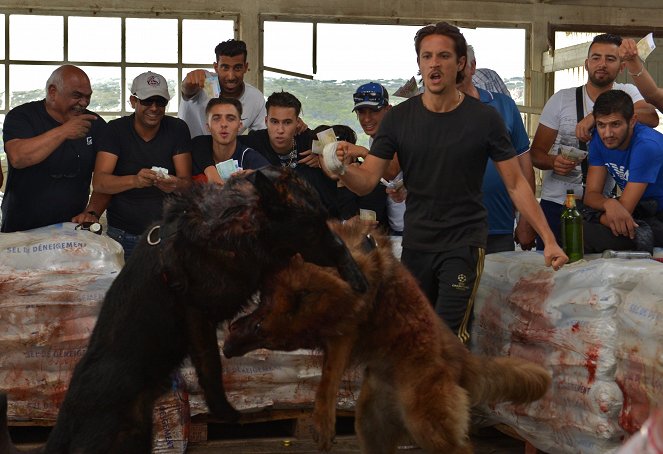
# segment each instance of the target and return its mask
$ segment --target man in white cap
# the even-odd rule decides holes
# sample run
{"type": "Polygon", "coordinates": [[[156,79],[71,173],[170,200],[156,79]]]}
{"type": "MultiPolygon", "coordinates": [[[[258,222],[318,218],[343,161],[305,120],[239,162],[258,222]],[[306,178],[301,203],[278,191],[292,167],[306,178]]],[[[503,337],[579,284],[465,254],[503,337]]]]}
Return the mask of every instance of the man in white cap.
{"type": "Polygon", "coordinates": [[[188,128],[184,120],[164,115],[170,96],[166,80],[159,74],[149,71],[136,77],[131,86],[130,101],[135,113],[109,122],[97,155],[93,185],[95,191],[113,195],[108,208],[108,234],[123,245],[125,253],[125,259],[129,257],[141,234],[153,222],[161,217],[163,199],[166,193],[184,190],[191,185],[191,141],[188,128]]]}

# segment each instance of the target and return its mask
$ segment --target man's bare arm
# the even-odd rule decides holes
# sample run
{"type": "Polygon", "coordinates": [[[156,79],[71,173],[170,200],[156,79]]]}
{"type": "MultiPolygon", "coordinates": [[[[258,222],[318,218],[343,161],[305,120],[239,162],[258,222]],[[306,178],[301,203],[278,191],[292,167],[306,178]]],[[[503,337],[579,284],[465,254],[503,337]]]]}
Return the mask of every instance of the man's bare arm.
{"type": "Polygon", "coordinates": [[[536,231],[545,243],[544,256],[546,266],[553,266],[554,269],[558,269],[568,261],[568,258],[559,246],[532,191],[530,186],[523,174],[515,157],[507,160],[495,162],[495,165],[504,183],[515,206],[521,214],[536,231]]]}
{"type": "Polygon", "coordinates": [[[625,63],[627,71],[631,75],[633,82],[647,102],[650,103],[663,112],[663,89],[658,87],[656,83],[644,65],[638,54],[636,42],[632,39],[624,39],[620,48],[620,56],[625,63]]]}
{"type": "Polygon", "coordinates": [[[73,117],[63,124],[59,126],[34,137],[22,139],[13,139],[8,141],[5,145],[5,150],[9,161],[13,167],[18,169],[32,166],[38,164],[44,160],[66,140],[73,140],[82,138],[90,130],[92,121],[96,121],[97,117],[91,114],[81,114],[73,117]]]}

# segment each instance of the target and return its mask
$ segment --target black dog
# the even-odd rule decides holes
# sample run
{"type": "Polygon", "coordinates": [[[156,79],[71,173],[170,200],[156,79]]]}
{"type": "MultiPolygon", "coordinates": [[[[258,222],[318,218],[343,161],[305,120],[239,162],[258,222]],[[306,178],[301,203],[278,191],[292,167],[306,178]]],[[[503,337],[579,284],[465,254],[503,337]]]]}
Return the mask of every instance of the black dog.
{"type": "MultiPolygon", "coordinates": [[[[148,230],[107,292],[86,353],[75,368],[67,393],[45,448],[48,454],[150,453],[151,448],[153,407],[156,399],[168,389],[170,375],[188,354],[193,362],[210,411],[216,416],[231,420],[239,416],[226,399],[221,378],[221,366],[216,335],[217,322],[233,318],[260,285],[264,278],[287,264],[289,258],[298,252],[307,260],[323,266],[335,266],[351,285],[361,292],[367,288],[366,281],[343,243],[326,225],[326,214],[314,190],[288,169],[266,168],[246,178],[230,179],[222,189],[215,185],[199,185],[187,194],[174,197],[165,203],[163,223],[148,230]]],[[[0,434],[0,452],[12,452],[8,436],[0,434]]]]}

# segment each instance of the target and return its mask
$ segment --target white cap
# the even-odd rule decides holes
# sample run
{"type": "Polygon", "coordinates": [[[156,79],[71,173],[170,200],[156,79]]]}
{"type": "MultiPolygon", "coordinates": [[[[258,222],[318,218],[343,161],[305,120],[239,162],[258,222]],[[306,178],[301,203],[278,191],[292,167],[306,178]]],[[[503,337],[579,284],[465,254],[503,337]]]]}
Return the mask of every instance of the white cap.
{"type": "Polygon", "coordinates": [[[137,76],[133,81],[131,87],[131,94],[135,96],[139,99],[147,99],[154,96],[159,96],[167,100],[171,99],[168,89],[167,83],[165,79],[162,75],[149,71],[137,76]]]}

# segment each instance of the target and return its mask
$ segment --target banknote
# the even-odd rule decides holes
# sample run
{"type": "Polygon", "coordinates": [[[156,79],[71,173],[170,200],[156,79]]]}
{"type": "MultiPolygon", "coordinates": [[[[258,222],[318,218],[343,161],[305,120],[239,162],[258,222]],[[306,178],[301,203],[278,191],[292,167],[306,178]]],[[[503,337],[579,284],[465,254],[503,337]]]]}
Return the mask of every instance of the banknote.
{"type": "Polygon", "coordinates": [[[218,172],[222,179],[227,180],[235,172],[239,170],[238,161],[236,160],[230,159],[225,161],[217,163],[216,168],[218,172]]]}
{"type": "Polygon", "coordinates": [[[559,153],[565,158],[572,161],[579,162],[586,158],[588,152],[572,146],[566,145],[559,145],[559,153]]]}
{"type": "Polygon", "coordinates": [[[637,48],[639,56],[644,62],[647,58],[656,47],[653,37],[653,33],[649,33],[637,43],[637,48]]]}
{"type": "Polygon", "coordinates": [[[361,220],[376,221],[377,219],[376,212],[372,210],[368,209],[360,209],[359,212],[360,210],[359,216],[361,220]]]}
{"type": "Polygon", "coordinates": [[[336,135],[332,127],[327,129],[319,132],[318,131],[317,135],[321,148],[323,148],[327,145],[331,143],[337,142],[336,135]]]}
{"type": "Polygon", "coordinates": [[[152,170],[156,173],[159,178],[167,178],[169,173],[168,169],[166,168],[155,166],[154,166],[150,169],[152,170]]]}

